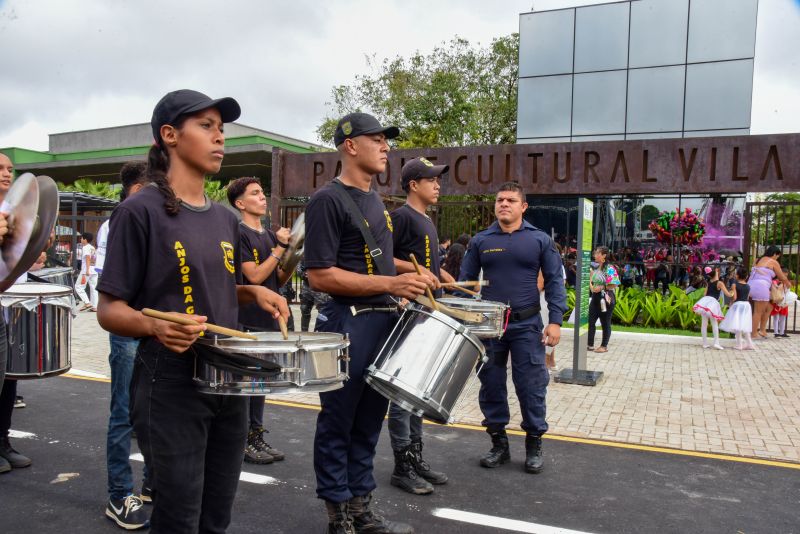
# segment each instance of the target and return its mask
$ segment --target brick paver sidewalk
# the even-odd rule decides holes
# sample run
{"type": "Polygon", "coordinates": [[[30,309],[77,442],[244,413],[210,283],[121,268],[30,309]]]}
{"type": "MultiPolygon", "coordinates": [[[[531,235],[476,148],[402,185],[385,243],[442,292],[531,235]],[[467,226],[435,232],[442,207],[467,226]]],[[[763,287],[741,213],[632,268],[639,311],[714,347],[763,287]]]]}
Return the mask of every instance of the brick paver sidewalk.
{"type": "MultiPolygon", "coordinates": [[[[550,433],[556,434],[699,451],[800,462],[800,336],[756,342],[756,351],[702,349],[699,338],[614,333],[607,354],[590,353],[589,368],[605,372],[604,380],[596,388],[552,383],[547,396],[550,433]]],[[[74,369],[108,376],[108,335],[98,327],[95,313],[81,312],[73,323],[72,358],[74,369]]],[[[477,403],[478,383],[474,382],[467,389],[455,417],[459,423],[479,424],[482,418],[477,403]]],[[[565,330],[563,344],[556,352],[558,366],[568,366],[571,361],[571,335],[565,330]]],[[[278,395],[271,398],[318,405],[316,394],[278,395]]],[[[511,394],[512,426],[518,427],[520,420],[518,402],[511,394]]],[[[733,340],[723,340],[725,347],[732,347],[733,340]]],[[[509,392],[515,391],[509,379],[509,392]]]]}

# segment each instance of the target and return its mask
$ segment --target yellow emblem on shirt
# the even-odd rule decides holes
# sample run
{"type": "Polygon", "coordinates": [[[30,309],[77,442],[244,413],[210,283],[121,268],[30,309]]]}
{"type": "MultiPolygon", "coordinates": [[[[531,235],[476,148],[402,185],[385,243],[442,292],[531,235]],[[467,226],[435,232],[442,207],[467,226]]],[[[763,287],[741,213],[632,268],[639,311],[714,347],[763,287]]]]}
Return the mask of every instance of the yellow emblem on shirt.
{"type": "Polygon", "coordinates": [[[389,212],[386,210],[385,209],[383,213],[384,213],[389,231],[393,233],[393,226],[391,218],[389,212]]]}
{"type": "Polygon", "coordinates": [[[222,241],[220,245],[223,251],[224,256],[224,260],[225,266],[228,271],[233,274],[235,272],[234,247],[228,242],[222,241]]]}

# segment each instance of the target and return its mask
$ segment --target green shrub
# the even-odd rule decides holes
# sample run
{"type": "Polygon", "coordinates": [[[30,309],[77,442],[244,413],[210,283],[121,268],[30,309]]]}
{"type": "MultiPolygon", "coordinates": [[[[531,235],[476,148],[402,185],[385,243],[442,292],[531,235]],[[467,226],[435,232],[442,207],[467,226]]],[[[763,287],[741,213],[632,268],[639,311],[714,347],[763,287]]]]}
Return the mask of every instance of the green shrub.
{"type": "Polygon", "coordinates": [[[623,325],[629,326],[634,324],[642,307],[642,299],[640,294],[636,294],[642,292],[633,288],[628,289],[619,290],[616,296],[616,303],[613,312],[613,318],[615,318],[623,325]]]}

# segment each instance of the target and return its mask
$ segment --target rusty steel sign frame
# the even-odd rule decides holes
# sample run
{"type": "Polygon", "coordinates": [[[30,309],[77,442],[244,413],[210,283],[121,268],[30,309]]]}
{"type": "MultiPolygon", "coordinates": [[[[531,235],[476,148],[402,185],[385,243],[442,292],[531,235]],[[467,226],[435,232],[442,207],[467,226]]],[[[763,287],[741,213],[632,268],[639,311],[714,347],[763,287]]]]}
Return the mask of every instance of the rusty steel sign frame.
{"type": "MultiPolygon", "coordinates": [[[[437,164],[447,164],[451,168],[442,183],[441,195],[493,194],[501,183],[512,180],[520,183],[529,195],[573,195],[709,193],[728,193],[800,191],[800,133],[785,134],[620,141],[501,145],[470,147],[391,150],[386,172],[376,176],[373,186],[382,195],[403,195],[400,185],[400,169],[407,159],[423,156],[437,164]]],[[[276,222],[281,199],[288,197],[308,197],[338,174],[341,168],[336,151],[307,154],[293,154],[277,149],[273,151],[271,213],[276,222]]]]}

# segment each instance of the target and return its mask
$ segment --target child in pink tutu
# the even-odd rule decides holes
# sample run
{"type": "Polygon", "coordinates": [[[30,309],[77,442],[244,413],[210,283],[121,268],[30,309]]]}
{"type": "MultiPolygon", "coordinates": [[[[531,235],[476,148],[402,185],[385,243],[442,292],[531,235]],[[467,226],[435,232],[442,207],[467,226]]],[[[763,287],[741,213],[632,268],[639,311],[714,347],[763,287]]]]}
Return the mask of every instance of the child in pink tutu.
{"type": "Polygon", "coordinates": [[[707,337],[708,322],[711,321],[714,340],[713,341],[713,349],[724,350],[719,341],[719,321],[724,319],[719,302],[720,296],[723,292],[728,297],[733,297],[733,292],[729,292],[724,283],[720,278],[720,268],[717,266],[712,269],[711,267],[706,267],[706,272],[708,278],[704,295],[693,307],[693,311],[702,317],[701,331],[703,343],[703,348],[709,348],[707,337]]]}
{"type": "Polygon", "coordinates": [[[747,282],[749,273],[747,269],[743,267],[739,267],[736,272],[736,281],[733,287],[733,295],[734,301],[731,305],[725,317],[719,325],[722,330],[736,334],[736,350],[755,350],[751,337],[752,327],[752,309],[748,300],[750,292],[750,287],[747,282]]]}

